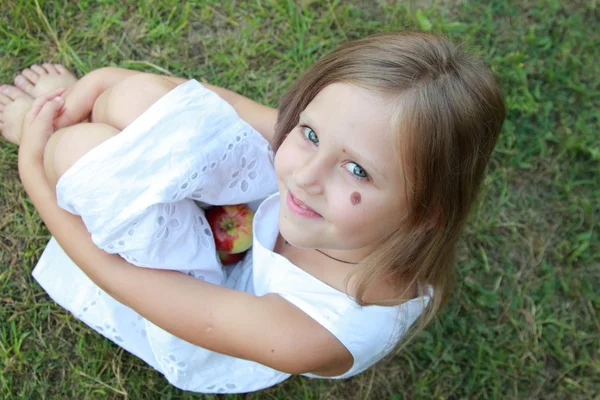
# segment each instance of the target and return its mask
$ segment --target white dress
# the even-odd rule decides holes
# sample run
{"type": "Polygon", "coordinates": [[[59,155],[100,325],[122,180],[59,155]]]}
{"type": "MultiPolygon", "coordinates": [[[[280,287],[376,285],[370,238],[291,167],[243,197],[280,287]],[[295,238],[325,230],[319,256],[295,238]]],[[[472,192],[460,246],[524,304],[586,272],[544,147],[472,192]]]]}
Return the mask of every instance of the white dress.
{"type": "MultiPolygon", "coordinates": [[[[353,299],[322,282],[273,251],[278,232],[280,197],[277,191],[272,150],[265,139],[239,117],[228,103],[193,79],[179,86],[163,97],[121,133],[89,152],[62,177],[57,186],[57,198],[61,207],[82,218],[96,245],[107,252],[119,254],[130,262],[141,267],[179,270],[199,279],[261,296],[267,293],[276,293],[302,310],[338,338],[355,358],[351,370],[333,379],[346,378],[360,373],[388,354],[427,305],[429,298],[415,299],[396,307],[358,306],[353,299]],[[216,255],[212,234],[204,216],[203,206],[248,203],[255,210],[253,247],[237,265],[223,268],[216,255]]],[[[140,358],[164,375],[171,384],[184,390],[206,393],[239,393],[259,390],[286,380],[290,375],[254,362],[223,355],[191,344],[168,333],[112,298],[93,283],[68,257],[52,237],[32,275],[55,301],[93,329],[140,358]]]]}

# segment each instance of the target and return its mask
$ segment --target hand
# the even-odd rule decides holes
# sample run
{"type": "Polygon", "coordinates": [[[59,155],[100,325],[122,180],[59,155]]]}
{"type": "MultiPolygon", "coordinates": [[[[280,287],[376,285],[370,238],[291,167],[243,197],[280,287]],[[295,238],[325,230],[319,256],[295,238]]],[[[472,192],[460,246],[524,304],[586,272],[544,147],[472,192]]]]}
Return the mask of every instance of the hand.
{"type": "Polygon", "coordinates": [[[31,159],[42,161],[45,148],[50,136],[55,132],[54,121],[61,112],[65,101],[59,96],[64,93],[65,89],[61,88],[39,97],[35,99],[30,110],[26,115],[23,122],[22,133],[19,154],[19,158],[27,157],[31,159]]]}
{"type": "Polygon", "coordinates": [[[83,122],[90,122],[91,108],[95,102],[90,102],[90,98],[82,98],[82,84],[78,81],[75,85],[65,91],[61,96],[63,103],[62,107],[54,122],[54,126],[56,130],[68,127],[83,122]]]}

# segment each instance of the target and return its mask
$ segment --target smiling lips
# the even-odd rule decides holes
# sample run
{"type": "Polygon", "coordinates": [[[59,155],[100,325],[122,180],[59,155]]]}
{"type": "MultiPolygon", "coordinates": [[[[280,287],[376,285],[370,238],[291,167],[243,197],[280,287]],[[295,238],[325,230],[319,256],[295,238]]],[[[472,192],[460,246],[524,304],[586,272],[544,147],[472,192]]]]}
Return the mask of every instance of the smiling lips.
{"type": "Polygon", "coordinates": [[[287,204],[291,211],[298,215],[310,218],[321,218],[323,217],[298,199],[289,191],[288,192],[287,204]]]}

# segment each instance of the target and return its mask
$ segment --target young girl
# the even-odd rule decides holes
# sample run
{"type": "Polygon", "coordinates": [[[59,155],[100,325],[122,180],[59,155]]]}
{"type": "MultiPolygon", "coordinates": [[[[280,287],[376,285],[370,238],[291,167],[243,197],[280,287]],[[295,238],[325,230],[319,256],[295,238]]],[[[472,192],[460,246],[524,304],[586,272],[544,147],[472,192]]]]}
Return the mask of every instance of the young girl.
{"type": "Polygon", "coordinates": [[[454,247],[484,175],[485,168],[506,115],[499,89],[488,69],[439,36],[420,33],[386,33],[347,43],[318,62],[286,92],[276,112],[220,88],[112,69],[100,70],[81,80],[63,100],[52,100],[61,90],[37,98],[21,129],[6,110],[25,97],[15,88],[5,88],[3,135],[20,139],[19,171],[26,190],[53,236],[33,275],[54,299],[93,328],[159,370],[173,384],[182,389],[208,393],[247,392],[271,386],[296,373],[312,377],[345,378],[360,373],[391,352],[419,316],[423,324],[429,321],[448,297],[454,247]],[[194,198],[205,205],[250,202],[258,206],[254,221],[254,245],[244,260],[229,270],[220,270],[201,209],[192,203],[194,198]],[[58,127],[77,121],[87,108],[77,87],[96,80],[106,84],[91,84],[92,123],[54,132],[53,120],[58,127]],[[130,107],[135,97],[146,103],[130,107]]]}

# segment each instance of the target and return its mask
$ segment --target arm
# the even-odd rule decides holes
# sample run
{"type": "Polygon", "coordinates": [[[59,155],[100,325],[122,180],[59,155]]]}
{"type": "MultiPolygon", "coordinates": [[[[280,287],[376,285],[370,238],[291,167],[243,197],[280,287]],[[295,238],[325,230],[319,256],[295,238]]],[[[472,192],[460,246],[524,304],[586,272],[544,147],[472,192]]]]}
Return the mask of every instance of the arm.
{"type": "MultiPolygon", "coordinates": [[[[238,115],[260,133],[271,144],[275,131],[275,125],[277,118],[277,110],[258,103],[246,97],[232,91],[206,83],[202,82],[204,86],[213,91],[230,104],[236,111],[238,115]]],[[[164,76],[166,78],[179,85],[188,80],[186,79],[164,76]]]]}
{"type": "Polygon", "coordinates": [[[105,253],[93,244],[80,218],[66,212],[58,207],[54,196],[40,171],[41,167],[28,162],[19,162],[20,173],[26,190],[49,230],[72,260],[101,288],[118,301],[128,306],[153,323],[180,338],[194,344],[220,353],[255,361],[281,371],[294,374],[320,370],[335,370],[342,366],[342,372],[348,369],[348,356],[345,349],[332,335],[301,311],[278,296],[271,294],[261,297],[210,284],[178,272],[134,267],[118,256],[105,253]]]}
{"type": "MultiPolygon", "coordinates": [[[[65,103],[63,115],[57,121],[56,127],[65,127],[81,121],[89,116],[96,100],[102,93],[125,79],[143,72],[134,71],[120,68],[107,67],[90,72],[82,78],[71,88],[65,94],[65,103]]],[[[216,93],[233,107],[241,118],[262,134],[265,139],[271,143],[274,135],[274,128],[277,117],[277,110],[260,104],[248,98],[229,90],[205,83],[202,84],[216,93]]],[[[187,79],[165,76],[161,76],[178,85],[184,83],[187,79]]]]}
{"type": "Polygon", "coordinates": [[[192,343],[217,352],[255,361],[288,373],[319,372],[323,374],[343,373],[351,364],[352,358],[342,344],[315,321],[279,296],[271,294],[260,297],[214,285],[177,272],[139,268],[129,264],[119,256],[103,252],[94,245],[80,218],[65,211],[57,206],[55,197],[44,175],[41,157],[43,147],[39,140],[52,134],[51,121],[54,103],[50,102],[42,107],[38,116],[29,115],[24,124],[23,140],[19,152],[19,171],[24,187],[48,228],[71,259],[100,287],[120,302],[130,307],[149,320],[172,334],[192,343]]]}

